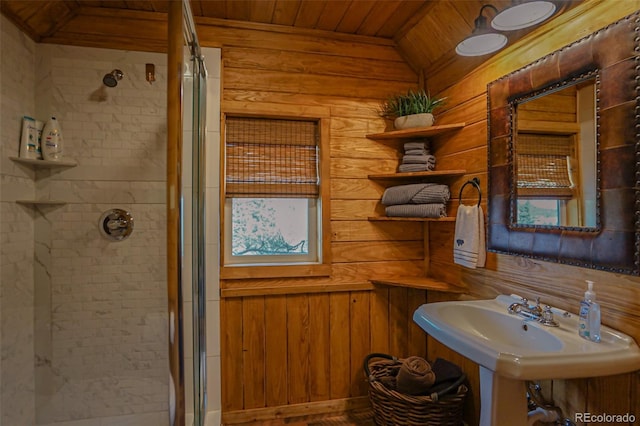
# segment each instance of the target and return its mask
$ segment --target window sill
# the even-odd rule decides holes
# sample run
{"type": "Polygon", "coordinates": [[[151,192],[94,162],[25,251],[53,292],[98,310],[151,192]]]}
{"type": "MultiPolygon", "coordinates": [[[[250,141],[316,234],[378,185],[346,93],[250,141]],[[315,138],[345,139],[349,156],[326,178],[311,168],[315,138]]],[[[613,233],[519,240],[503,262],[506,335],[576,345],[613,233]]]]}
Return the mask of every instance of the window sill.
{"type": "Polygon", "coordinates": [[[220,270],[220,279],[230,279],[228,280],[239,279],[281,278],[294,277],[298,278],[303,277],[322,277],[331,275],[331,264],[303,264],[301,265],[288,265],[266,266],[223,266],[220,270]]]}
{"type": "Polygon", "coordinates": [[[361,291],[372,291],[376,288],[371,282],[351,283],[339,283],[335,284],[329,283],[320,278],[318,282],[314,282],[314,279],[293,280],[273,279],[267,279],[260,281],[255,281],[249,284],[239,281],[230,281],[220,289],[220,298],[264,296],[302,294],[328,293],[361,291]]]}

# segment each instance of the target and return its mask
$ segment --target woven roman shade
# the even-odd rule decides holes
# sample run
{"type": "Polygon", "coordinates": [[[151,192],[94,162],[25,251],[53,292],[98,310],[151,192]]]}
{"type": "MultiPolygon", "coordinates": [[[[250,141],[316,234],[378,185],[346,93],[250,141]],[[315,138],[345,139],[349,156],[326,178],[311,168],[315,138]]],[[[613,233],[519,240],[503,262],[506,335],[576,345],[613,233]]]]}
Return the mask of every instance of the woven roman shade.
{"type": "Polygon", "coordinates": [[[571,198],[574,194],[571,173],[571,159],[574,154],[574,137],[569,135],[559,135],[524,133],[519,133],[516,145],[516,159],[517,191],[518,197],[553,198],[571,198]]]}
{"type": "Polygon", "coordinates": [[[319,194],[318,159],[318,125],[316,121],[309,121],[246,117],[226,117],[225,140],[225,169],[226,197],[242,197],[265,198],[269,197],[290,198],[317,198],[319,194]]]}

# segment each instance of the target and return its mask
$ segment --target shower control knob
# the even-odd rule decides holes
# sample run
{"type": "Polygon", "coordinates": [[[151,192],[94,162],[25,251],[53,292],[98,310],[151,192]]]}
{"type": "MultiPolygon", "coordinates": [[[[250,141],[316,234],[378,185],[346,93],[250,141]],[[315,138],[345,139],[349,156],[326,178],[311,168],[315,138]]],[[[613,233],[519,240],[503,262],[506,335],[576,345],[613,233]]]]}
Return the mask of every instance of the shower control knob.
{"type": "Polygon", "coordinates": [[[99,221],[99,227],[102,235],[113,241],[121,241],[130,236],[133,231],[133,227],[134,223],[133,218],[129,212],[121,209],[112,209],[103,213],[99,221]]]}

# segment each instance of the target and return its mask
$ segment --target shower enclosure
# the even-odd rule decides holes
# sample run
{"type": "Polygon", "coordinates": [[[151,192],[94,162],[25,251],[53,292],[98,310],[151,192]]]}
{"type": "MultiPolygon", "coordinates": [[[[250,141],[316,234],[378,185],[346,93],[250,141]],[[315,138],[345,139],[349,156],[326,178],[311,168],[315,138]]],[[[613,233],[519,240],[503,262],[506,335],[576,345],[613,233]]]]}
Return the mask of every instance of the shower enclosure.
{"type": "Polygon", "coordinates": [[[202,425],[206,418],[206,362],[217,368],[205,348],[205,308],[216,304],[205,297],[204,282],[204,177],[203,148],[206,77],[187,2],[168,2],[180,6],[169,14],[177,44],[175,54],[142,52],[35,43],[4,17],[0,16],[1,69],[0,186],[0,424],[8,426],[126,426],[202,425]],[[25,162],[18,157],[22,115],[29,115],[43,121],[54,114],[60,122],[65,141],[65,157],[58,164],[25,162]],[[107,239],[101,229],[121,236],[120,227],[134,224],[126,238],[107,239]],[[147,64],[155,65],[155,81],[147,81],[145,71],[147,64]],[[191,86],[195,95],[185,95],[191,86]]]}

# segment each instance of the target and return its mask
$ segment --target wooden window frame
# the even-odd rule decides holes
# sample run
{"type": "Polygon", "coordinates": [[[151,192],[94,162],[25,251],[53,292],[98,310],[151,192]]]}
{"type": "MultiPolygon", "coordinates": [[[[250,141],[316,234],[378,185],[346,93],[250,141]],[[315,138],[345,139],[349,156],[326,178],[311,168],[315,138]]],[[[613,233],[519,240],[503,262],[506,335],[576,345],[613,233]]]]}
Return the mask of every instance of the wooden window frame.
{"type": "Polygon", "coordinates": [[[220,279],[284,278],[289,277],[330,276],[331,270],[330,189],[330,122],[327,108],[303,108],[287,105],[262,103],[255,105],[248,103],[227,102],[223,107],[221,129],[220,158],[220,239],[221,243],[220,256],[220,279]],[[250,117],[270,119],[299,119],[316,120],[318,124],[319,139],[318,143],[319,153],[319,198],[320,205],[318,212],[321,216],[317,237],[319,244],[319,263],[307,263],[283,265],[225,265],[224,251],[225,243],[225,203],[226,199],[225,176],[225,124],[227,116],[242,117],[250,117]]]}

